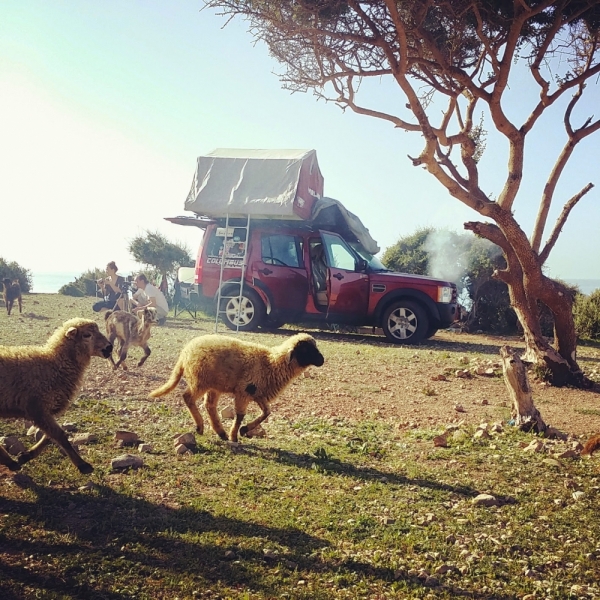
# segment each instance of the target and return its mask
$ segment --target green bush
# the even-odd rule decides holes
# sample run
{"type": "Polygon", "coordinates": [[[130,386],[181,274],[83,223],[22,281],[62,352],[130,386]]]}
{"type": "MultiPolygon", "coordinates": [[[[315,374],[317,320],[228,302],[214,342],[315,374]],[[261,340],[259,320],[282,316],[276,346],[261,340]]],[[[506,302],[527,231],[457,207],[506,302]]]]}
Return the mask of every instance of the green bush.
{"type": "Polygon", "coordinates": [[[78,277],[76,277],[74,282],[70,282],[59,289],[58,293],[69,296],[97,296],[96,292],[97,288],[96,281],[105,276],[105,270],[96,268],[84,272],[78,277]]]}
{"type": "Polygon", "coordinates": [[[575,300],[574,311],[575,328],[578,336],[582,338],[595,339],[600,339],[600,289],[595,291],[588,295],[578,295],[575,300]]]}
{"type": "MultiPolygon", "coordinates": [[[[30,270],[20,266],[17,262],[13,261],[9,262],[0,256],[0,283],[4,278],[8,278],[12,281],[18,279],[22,292],[27,293],[31,291],[32,285],[32,275],[30,270]]],[[[0,290],[2,289],[0,285],[0,290]]]]}

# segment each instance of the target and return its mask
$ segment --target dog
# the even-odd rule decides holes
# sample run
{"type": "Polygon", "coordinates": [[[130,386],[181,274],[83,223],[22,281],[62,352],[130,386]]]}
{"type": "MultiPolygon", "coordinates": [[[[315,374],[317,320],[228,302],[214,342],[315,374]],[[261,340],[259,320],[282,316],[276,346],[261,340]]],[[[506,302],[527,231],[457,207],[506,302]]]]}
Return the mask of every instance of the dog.
{"type": "Polygon", "coordinates": [[[8,278],[3,278],[3,284],[4,288],[3,293],[3,299],[9,316],[10,315],[16,299],[20,313],[22,313],[22,297],[21,288],[18,279],[12,281],[8,278]]]}
{"type": "Polygon", "coordinates": [[[117,338],[120,344],[119,359],[115,364],[113,360],[115,370],[123,363],[123,370],[128,370],[124,362],[130,346],[138,346],[142,348],[145,353],[136,366],[141,367],[150,355],[151,351],[148,344],[152,326],[157,323],[157,310],[153,307],[147,307],[137,312],[138,316],[128,312],[120,310],[114,311],[109,310],[105,314],[105,322],[107,335],[111,344],[113,344],[117,338]]]}

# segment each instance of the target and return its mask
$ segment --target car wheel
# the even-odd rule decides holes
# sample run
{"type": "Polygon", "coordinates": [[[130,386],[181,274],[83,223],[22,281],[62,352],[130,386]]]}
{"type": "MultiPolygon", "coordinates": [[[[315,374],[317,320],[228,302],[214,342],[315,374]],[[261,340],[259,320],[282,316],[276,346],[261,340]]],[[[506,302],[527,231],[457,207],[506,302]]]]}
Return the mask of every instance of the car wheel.
{"type": "Polygon", "coordinates": [[[409,300],[393,302],[385,311],[383,315],[382,328],[389,341],[399,344],[416,344],[423,340],[427,335],[429,331],[429,320],[425,311],[418,303],[409,300]]]}
{"type": "Polygon", "coordinates": [[[231,330],[250,331],[257,329],[263,323],[266,311],[265,306],[256,292],[249,289],[245,289],[242,294],[241,298],[237,296],[222,299],[222,306],[221,313],[226,326],[231,330]]]}

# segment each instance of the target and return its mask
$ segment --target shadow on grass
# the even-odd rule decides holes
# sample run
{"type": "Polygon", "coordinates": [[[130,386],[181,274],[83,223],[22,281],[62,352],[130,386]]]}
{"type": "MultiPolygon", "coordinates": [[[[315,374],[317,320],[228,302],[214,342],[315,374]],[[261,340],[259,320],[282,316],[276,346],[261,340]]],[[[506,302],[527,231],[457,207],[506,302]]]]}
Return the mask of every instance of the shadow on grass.
{"type": "MultiPolygon", "coordinates": [[[[211,539],[226,535],[236,538],[260,538],[265,545],[277,543],[285,549],[280,570],[318,573],[319,578],[361,574],[375,586],[390,585],[399,577],[390,569],[354,560],[328,560],[318,556],[318,551],[328,547],[328,542],[295,528],[281,528],[219,516],[193,508],[173,508],[120,494],[108,487],[100,486],[90,493],[74,492],[38,486],[31,487],[37,498],[33,501],[0,498],[0,511],[13,521],[13,527],[5,526],[0,532],[0,596],[4,599],[32,597],[74,598],[120,600],[135,597],[169,597],[181,594],[191,595],[191,590],[209,590],[214,586],[212,597],[223,597],[223,584],[232,590],[239,589],[241,598],[250,590],[267,598],[278,598],[283,586],[269,567],[277,565],[278,561],[266,558],[260,550],[236,547],[235,543],[200,541],[193,537],[213,532],[211,539]],[[225,553],[230,549],[238,560],[226,560],[225,553]]],[[[459,590],[438,587],[447,597],[460,596],[483,599],[492,596],[459,590]]],[[[425,587],[419,579],[400,574],[404,588],[416,590],[425,587]]],[[[313,597],[307,589],[305,594],[297,593],[296,598],[325,598],[323,592],[313,597]]],[[[368,477],[382,476],[373,470],[368,477]]],[[[419,484],[419,480],[405,480],[397,480],[419,484]]],[[[282,460],[294,459],[284,453],[282,460]]],[[[495,595],[499,600],[506,596],[495,595]]]]}

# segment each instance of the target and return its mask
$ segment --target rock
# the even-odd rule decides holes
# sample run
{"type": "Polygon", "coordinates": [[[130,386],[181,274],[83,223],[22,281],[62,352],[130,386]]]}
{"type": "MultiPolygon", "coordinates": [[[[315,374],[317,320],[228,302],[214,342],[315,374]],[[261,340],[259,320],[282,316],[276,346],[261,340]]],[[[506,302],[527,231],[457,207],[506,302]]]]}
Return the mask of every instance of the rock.
{"type": "Polygon", "coordinates": [[[433,438],[434,447],[447,447],[448,445],[447,439],[446,435],[439,435],[433,438]]]}
{"type": "Polygon", "coordinates": [[[175,449],[177,454],[180,454],[191,453],[190,449],[187,445],[183,444],[178,444],[175,449]]]}
{"type": "Polygon", "coordinates": [[[444,574],[455,570],[455,567],[446,564],[442,564],[434,570],[434,574],[438,575],[442,575],[444,574]]]}
{"type": "Polygon", "coordinates": [[[184,434],[178,434],[174,436],[174,445],[177,446],[181,444],[187,446],[196,447],[196,441],[194,433],[186,433],[184,434]]]}
{"type": "Polygon", "coordinates": [[[455,372],[455,376],[458,378],[469,378],[472,376],[470,371],[467,369],[463,369],[465,370],[458,370],[455,372]]]}
{"type": "Polygon", "coordinates": [[[278,553],[268,549],[263,549],[263,555],[266,559],[271,560],[276,560],[278,557],[278,553]]]}
{"type": "Polygon", "coordinates": [[[577,458],[580,454],[574,450],[567,450],[563,452],[558,454],[555,454],[555,457],[560,459],[571,458],[577,458]]]}
{"type": "Polygon", "coordinates": [[[480,494],[472,499],[472,503],[476,505],[489,507],[492,506],[499,506],[500,502],[493,495],[487,494],[480,494]]]}
{"type": "Polygon", "coordinates": [[[524,448],[523,452],[534,452],[536,453],[543,452],[545,448],[544,443],[538,440],[533,440],[528,446],[524,448]]]}
{"type": "Polygon", "coordinates": [[[488,439],[491,437],[485,429],[478,429],[473,436],[474,441],[475,440],[488,439]]]}
{"type": "Polygon", "coordinates": [[[489,404],[489,402],[488,400],[484,398],[477,402],[477,404],[482,405],[480,406],[485,406],[489,404]]]}
{"type": "Polygon", "coordinates": [[[577,452],[581,452],[582,449],[583,451],[583,446],[580,442],[576,441],[574,442],[572,442],[572,449],[577,452]]]}
{"type": "Polygon", "coordinates": [[[128,431],[120,430],[115,432],[115,440],[121,441],[123,444],[121,445],[132,445],[136,444],[139,440],[138,434],[128,431]]]}
{"type": "Polygon", "coordinates": [[[391,525],[395,524],[396,520],[393,518],[386,516],[385,515],[382,519],[382,524],[387,525],[391,525]]]}
{"type": "Polygon", "coordinates": [[[72,432],[76,431],[77,427],[77,424],[72,422],[67,422],[62,424],[62,427],[64,431],[68,432],[72,432]]]}
{"type": "Polygon", "coordinates": [[[456,404],[454,407],[454,408],[456,412],[460,412],[462,413],[466,412],[463,406],[459,404],[456,404]]]}
{"type": "Polygon", "coordinates": [[[264,438],[267,436],[266,432],[263,427],[259,424],[259,425],[252,429],[247,432],[246,437],[251,438],[264,438]]]}
{"type": "Polygon", "coordinates": [[[496,433],[501,433],[504,431],[501,423],[494,423],[491,427],[491,432],[496,433]]]}
{"type": "Polygon", "coordinates": [[[576,491],[572,493],[572,495],[573,499],[577,501],[581,500],[585,495],[586,494],[582,491],[576,491]]]}
{"type": "Polygon", "coordinates": [[[446,375],[442,374],[437,374],[439,375],[432,376],[431,379],[433,381],[448,381],[446,375]]]}
{"type": "Polygon", "coordinates": [[[144,465],[143,459],[141,457],[129,454],[124,454],[114,458],[111,462],[111,467],[115,470],[131,468],[137,469],[144,465]]]}
{"type": "Polygon", "coordinates": [[[466,356],[461,356],[459,359],[459,363],[462,364],[469,364],[469,358],[466,356]]]}
{"type": "Polygon", "coordinates": [[[138,445],[138,451],[143,453],[147,453],[152,452],[153,448],[152,444],[146,443],[142,443],[138,445]]]}
{"type": "Polygon", "coordinates": [[[70,442],[74,445],[83,445],[95,442],[98,440],[98,436],[96,434],[88,433],[82,433],[74,436],[70,442]]]}
{"type": "Polygon", "coordinates": [[[233,551],[229,550],[225,552],[224,557],[227,560],[233,560],[236,558],[236,554],[233,551]]]}
{"type": "Polygon", "coordinates": [[[221,410],[221,418],[224,419],[234,419],[235,417],[235,412],[233,407],[232,406],[228,406],[221,410]]]}
{"type": "Polygon", "coordinates": [[[560,462],[558,460],[551,458],[547,458],[542,461],[542,462],[550,466],[556,467],[560,467],[562,466],[560,462]]]}
{"type": "Polygon", "coordinates": [[[463,442],[468,438],[468,434],[464,431],[462,430],[458,430],[453,433],[452,438],[453,442],[459,443],[463,442]]]}

